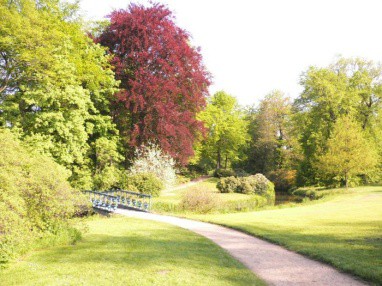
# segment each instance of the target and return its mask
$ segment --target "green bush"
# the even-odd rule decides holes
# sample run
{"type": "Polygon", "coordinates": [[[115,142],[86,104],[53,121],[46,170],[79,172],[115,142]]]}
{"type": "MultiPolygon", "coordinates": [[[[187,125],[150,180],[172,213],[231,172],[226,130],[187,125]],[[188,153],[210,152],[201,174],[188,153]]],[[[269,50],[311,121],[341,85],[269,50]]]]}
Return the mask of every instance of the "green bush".
{"type": "Polygon", "coordinates": [[[349,193],[352,191],[341,188],[337,189],[330,189],[313,187],[309,187],[307,188],[301,188],[297,189],[292,192],[292,195],[299,197],[301,199],[317,200],[325,197],[328,196],[347,193],[349,193]]]}
{"type": "Polygon", "coordinates": [[[244,177],[238,178],[239,182],[239,184],[237,190],[238,193],[248,194],[252,194],[256,193],[254,191],[256,182],[253,177],[254,176],[246,176],[248,177],[244,177]]]}
{"type": "Polygon", "coordinates": [[[68,228],[67,219],[74,215],[77,210],[76,206],[82,205],[82,201],[86,202],[80,193],[71,188],[67,180],[70,174],[66,169],[56,163],[50,158],[34,152],[20,142],[6,129],[0,129],[0,221],[0,262],[5,262],[19,254],[24,252],[39,239],[48,236],[59,236],[64,230],[68,228]]]}
{"type": "Polygon", "coordinates": [[[251,176],[254,183],[254,193],[262,195],[266,194],[271,186],[269,183],[271,182],[263,175],[259,173],[252,176],[251,176]]]}
{"type": "Polygon", "coordinates": [[[208,213],[218,209],[220,202],[219,198],[218,198],[217,194],[201,189],[191,190],[185,193],[182,198],[180,205],[181,209],[186,211],[190,211],[200,213],[208,213]]]}
{"type": "Polygon", "coordinates": [[[150,194],[153,196],[159,196],[160,192],[164,187],[164,185],[162,181],[152,173],[137,173],[135,174],[129,174],[127,177],[127,182],[125,185],[126,187],[131,186],[135,187],[140,193],[150,194]]]}
{"type": "Polygon", "coordinates": [[[219,178],[234,176],[235,176],[235,171],[234,171],[230,169],[218,169],[214,171],[213,176],[219,178]]]}
{"type": "Polygon", "coordinates": [[[216,186],[218,190],[222,193],[229,193],[238,192],[238,189],[241,183],[239,179],[233,176],[229,176],[231,177],[221,178],[219,181],[216,186]]]}
{"type": "Polygon", "coordinates": [[[267,179],[264,175],[260,174],[255,174],[257,175],[253,175],[245,177],[239,177],[239,178],[231,176],[232,177],[222,178],[220,179],[216,186],[218,190],[222,193],[231,193],[233,192],[246,194],[251,195],[257,195],[264,196],[267,200],[268,204],[274,204],[275,200],[275,195],[274,184],[267,179]]]}

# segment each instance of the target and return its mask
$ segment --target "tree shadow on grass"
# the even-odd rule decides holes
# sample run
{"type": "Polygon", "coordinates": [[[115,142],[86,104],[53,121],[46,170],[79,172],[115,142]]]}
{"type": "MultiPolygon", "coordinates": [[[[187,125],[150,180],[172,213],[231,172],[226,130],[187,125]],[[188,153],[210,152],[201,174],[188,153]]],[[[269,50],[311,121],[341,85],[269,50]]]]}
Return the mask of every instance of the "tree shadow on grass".
{"type": "Polygon", "coordinates": [[[208,240],[197,236],[181,229],[177,232],[159,229],[151,230],[148,227],[146,235],[143,230],[122,235],[94,234],[87,234],[82,241],[72,246],[58,247],[35,253],[32,259],[41,265],[45,265],[48,271],[55,269],[57,277],[76,277],[86,282],[98,275],[103,276],[99,279],[111,279],[124,273],[117,285],[123,282],[129,285],[140,283],[151,285],[150,281],[172,281],[175,285],[181,282],[192,286],[192,280],[199,281],[203,275],[206,281],[223,281],[230,285],[252,285],[254,279],[240,263],[233,261],[230,256],[208,240]]]}

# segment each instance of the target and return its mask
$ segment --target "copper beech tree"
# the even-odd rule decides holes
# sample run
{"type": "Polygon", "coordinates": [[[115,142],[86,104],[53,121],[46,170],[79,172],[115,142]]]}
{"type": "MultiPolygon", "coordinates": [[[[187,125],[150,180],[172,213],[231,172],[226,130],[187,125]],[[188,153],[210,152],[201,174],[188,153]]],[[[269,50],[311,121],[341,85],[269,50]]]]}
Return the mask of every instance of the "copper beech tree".
{"type": "Polygon", "coordinates": [[[113,112],[121,133],[133,148],[149,142],[156,142],[165,152],[169,154],[181,164],[187,163],[188,158],[193,155],[193,144],[197,136],[203,129],[203,124],[196,119],[196,114],[204,107],[210,81],[210,75],[202,64],[202,57],[199,50],[191,46],[189,34],[174,23],[174,17],[169,9],[159,4],[154,4],[150,7],[145,7],[141,5],[132,4],[125,10],[116,10],[110,14],[110,24],[98,38],[98,42],[107,47],[114,56],[112,63],[115,68],[116,77],[120,82],[121,91],[115,95],[113,112]]]}

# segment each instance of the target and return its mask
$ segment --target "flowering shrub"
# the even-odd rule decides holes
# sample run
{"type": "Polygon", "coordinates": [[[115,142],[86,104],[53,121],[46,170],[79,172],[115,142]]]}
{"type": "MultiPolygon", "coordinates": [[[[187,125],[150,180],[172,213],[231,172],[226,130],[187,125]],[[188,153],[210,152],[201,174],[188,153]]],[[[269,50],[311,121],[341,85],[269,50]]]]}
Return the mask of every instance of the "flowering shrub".
{"type": "Polygon", "coordinates": [[[217,189],[222,193],[229,193],[238,192],[238,188],[240,185],[241,184],[240,179],[237,178],[233,176],[229,176],[231,177],[221,178],[217,184],[217,189]]]}
{"type": "Polygon", "coordinates": [[[254,193],[259,194],[264,194],[268,191],[269,187],[269,183],[271,183],[265,176],[259,173],[252,176],[254,181],[254,193]]]}
{"type": "Polygon", "coordinates": [[[244,177],[233,177],[233,176],[225,178],[221,178],[217,185],[218,190],[222,193],[229,193],[234,192],[254,195],[254,194],[266,197],[269,204],[274,203],[275,195],[274,184],[270,181],[262,174],[253,175],[244,177]]]}
{"type": "Polygon", "coordinates": [[[176,181],[175,167],[175,163],[174,159],[170,156],[163,153],[159,146],[158,146],[150,142],[147,146],[143,145],[143,146],[135,151],[135,159],[130,169],[130,174],[148,173],[152,173],[162,181],[166,187],[172,186],[176,181]]]}

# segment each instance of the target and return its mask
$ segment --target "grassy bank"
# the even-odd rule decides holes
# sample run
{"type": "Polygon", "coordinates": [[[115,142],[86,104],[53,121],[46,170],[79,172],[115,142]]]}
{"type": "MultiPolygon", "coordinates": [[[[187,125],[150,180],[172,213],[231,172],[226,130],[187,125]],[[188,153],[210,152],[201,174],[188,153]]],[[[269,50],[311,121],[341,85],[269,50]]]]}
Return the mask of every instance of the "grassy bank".
{"type": "Polygon", "coordinates": [[[324,199],[322,203],[318,202],[297,207],[268,210],[246,213],[203,215],[193,215],[189,217],[229,226],[283,245],[292,250],[302,253],[319,260],[329,263],[342,270],[359,276],[367,280],[382,285],[382,187],[358,187],[346,194],[324,199]]]}
{"type": "Polygon", "coordinates": [[[191,184],[184,188],[175,188],[162,191],[159,197],[153,199],[152,211],[159,213],[167,213],[169,214],[173,213],[183,214],[189,211],[182,209],[181,204],[182,199],[187,192],[194,192],[203,191],[212,195],[216,203],[210,212],[221,213],[225,213],[255,210],[267,204],[267,202],[265,198],[258,195],[250,195],[238,193],[220,193],[216,187],[216,185],[219,179],[215,178],[209,178],[206,180],[195,184],[191,184]]]}
{"type": "Polygon", "coordinates": [[[51,248],[33,252],[27,256],[12,264],[6,269],[0,270],[1,285],[162,285],[265,285],[242,265],[233,259],[223,250],[205,238],[179,228],[159,223],[120,217],[114,218],[96,218],[86,222],[88,230],[81,241],[75,245],[51,248]]]}

